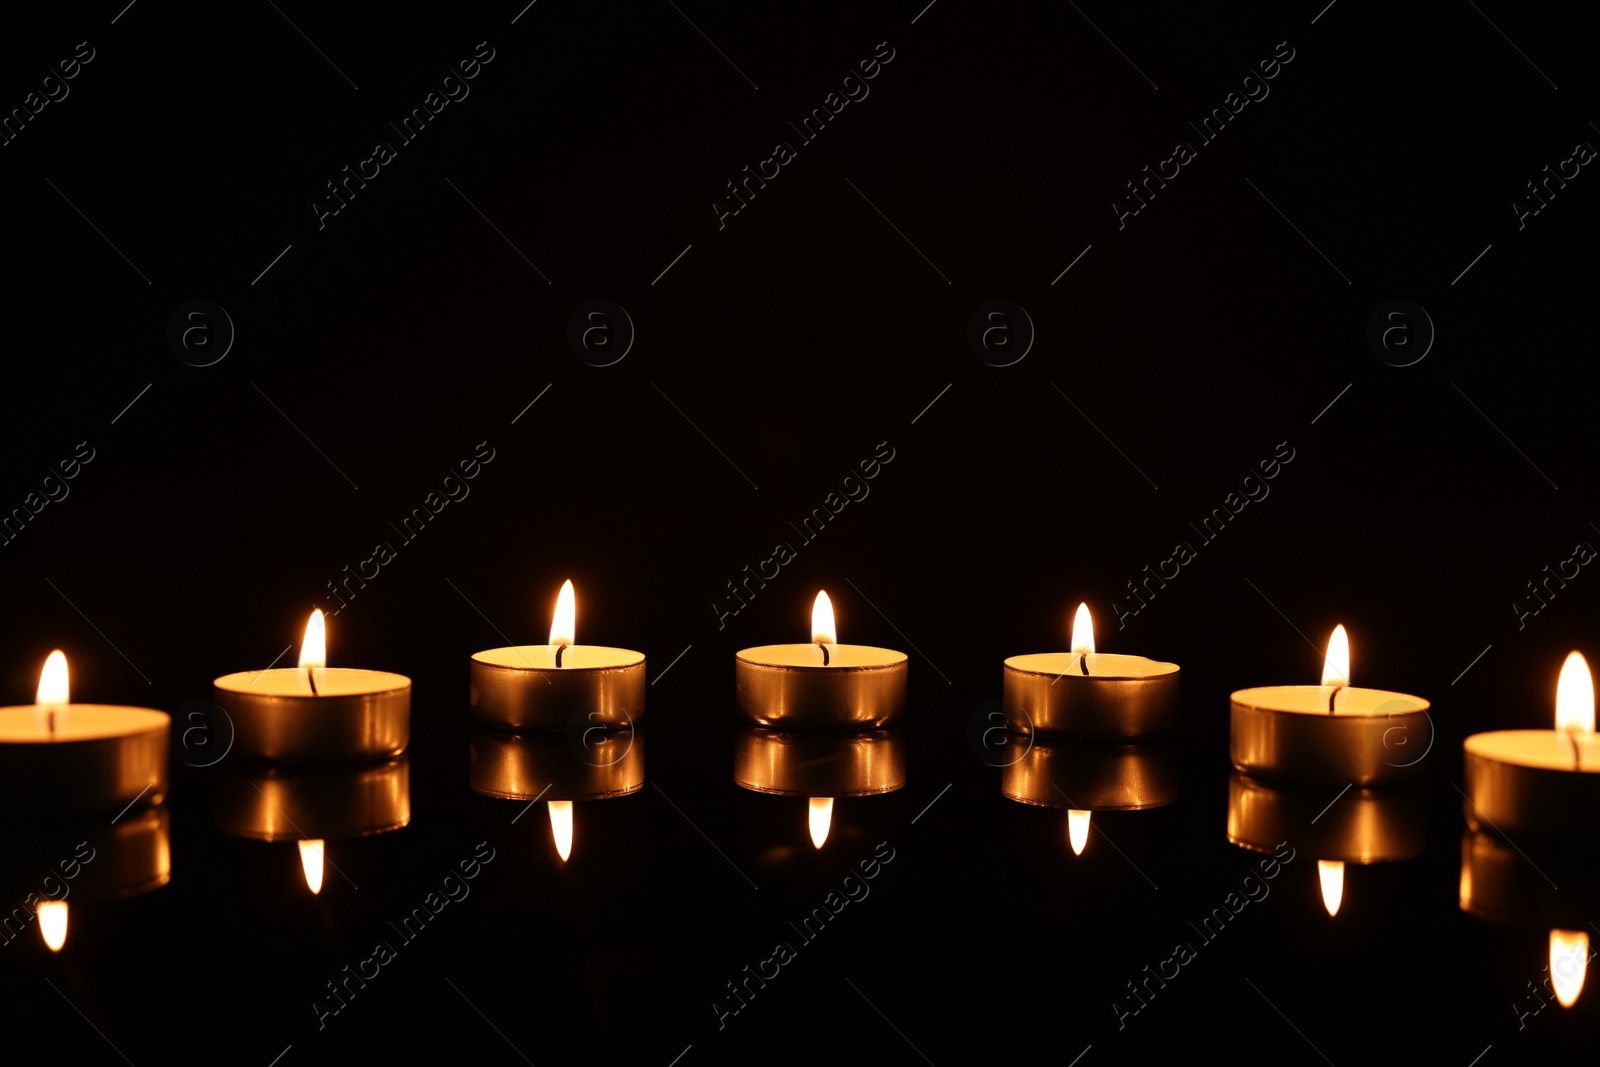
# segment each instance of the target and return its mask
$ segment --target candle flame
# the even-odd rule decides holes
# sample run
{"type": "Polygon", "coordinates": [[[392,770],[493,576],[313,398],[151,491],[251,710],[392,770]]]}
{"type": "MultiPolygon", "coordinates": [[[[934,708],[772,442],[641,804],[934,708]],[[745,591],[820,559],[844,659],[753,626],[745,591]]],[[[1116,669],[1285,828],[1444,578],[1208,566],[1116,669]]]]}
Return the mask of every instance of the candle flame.
{"type": "Polygon", "coordinates": [[[565,580],[560,590],[553,616],[548,644],[552,646],[575,645],[575,592],[571,580],[565,580]]]}
{"type": "Polygon", "coordinates": [[[1576,1002],[1583,986],[1589,954],[1589,935],[1584,931],[1576,932],[1552,929],[1549,936],[1549,969],[1553,988],[1559,1003],[1565,1008],[1570,1007],[1576,1002]]]}
{"type": "Polygon", "coordinates": [[[63,652],[56,650],[49,654],[42,669],[36,695],[36,703],[40,705],[63,705],[69,703],[69,680],[68,665],[63,652]]]}
{"type": "Polygon", "coordinates": [[[1318,860],[1318,871],[1324,905],[1330,916],[1336,916],[1341,905],[1344,885],[1345,865],[1343,861],[1318,860]]]}
{"type": "Polygon", "coordinates": [[[834,614],[830,599],[825,591],[819,591],[813,606],[812,619],[812,642],[820,644],[837,644],[837,632],[834,614]]]}
{"type": "Polygon", "coordinates": [[[314,609],[307,623],[299,656],[298,665],[302,668],[326,668],[326,626],[323,612],[319,609],[314,609]]]}
{"type": "Polygon", "coordinates": [[[1076,611],[1072,627],[1071,642],[1072,653],[1095,653],[1095,642],[1091,615],[1086,603],[1080,603],[1076,611]]]}
{"type": "Polygon", "coordinates": [[[573,838],[573,801],[547,801],[547,807],[555,845],[558,855],[563,862],[567,861],[571,853],[573,838]]]}
{"type": "Polygon", "coordinates": [[[1592,678],[1584,657],[1576,651],[1569,653],[1559,675],[1556,702],[1556,729],[1592,732],[1595,726],[1595,702],[1592,678]]]}
{"type": "Polygon", "coordinates": [[[1330,638],[1321,677],[1321,684],[1325,686],[1344,687],[1350,685],[1350,651],[1347,632],[1341,623],[1336,626],[1330,638]]]}
{"type": "Polygon", "coordinates": [[[299,852],[305,879],[308,886],[313,895],[319,894],[323,883],[325,841],[320,839],[307,839],[298,841],[299,852]]]}
{"type": "MultiPolygon", "coordinates": [[[[46,901],[39,904],[36,912],[43,940],[51,952],[59,952],[65,944],[68,928],[68,904],[63,901],[46,901]]],[[[1552,940],[1552,954],[1554,951],[1554,940],[1552,940]]]]}
{"type": "Polygon", "coordinates": [[[831,825],[834,801],[833,797],[811,797],[809,801],[809,825],[810,835],[815,848],[820,850],[828,836],[831,825]]]}
{"type": "Polygon", "coordinates": [[[1087,810],[1068,809],[1068,830],[1069,842],[1075,855],[1081,855],[1086,844],[1092,813],[1087,810]]]}

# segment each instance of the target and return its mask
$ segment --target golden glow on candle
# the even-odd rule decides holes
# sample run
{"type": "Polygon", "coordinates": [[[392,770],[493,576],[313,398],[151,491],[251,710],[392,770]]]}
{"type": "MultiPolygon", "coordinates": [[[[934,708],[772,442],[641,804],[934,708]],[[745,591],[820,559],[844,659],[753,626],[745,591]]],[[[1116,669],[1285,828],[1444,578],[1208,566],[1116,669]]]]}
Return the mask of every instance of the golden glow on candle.
{"type": "MultiPolygon", "coordinates": [[[[1549,938],[1549,969],[1553,988],[1559,1003],[1565,1008],[1571,1007],[1579,997],[1584,982],[1589,951],[1589,935],[1584,931],[1576,932],[1552,929],[1549,938]]],[[[1588,671],[1584,668],[1586,681],[1588,671]]],[[[1583,660],[1579,657],[1580,667],[1583,660]]]]}
{"type": "Polygon", "coordinates": [[[1343,861],[1318,860],[1318,871],[1323,901],[1329,916],[1336,916],[1341,904],[1344,886],[1345,866],[1343,861]]]}
{"type": "Polygon", "coordinates": [[[1559,675],[1556,702],[1555,725],[1557,730],[1569,730],[1592,732],[1595,726],[1595,702],[1592,678],[1584,657],[1576,651],[1569,653],[1559,675]]]}
{"type": "MultiPolygon", "coordinates": [[[[36,912],[44,942],[52,952],[59,952],[64,945],[67,936],[68,924],[68,904],[63,901],[46,901],[39,904],[36,912]]],[[[1555,950],[1555,934],[1552,932],[1552,955],[1555,950]]],[[[1576,990],[1572,995],[1576,998],[1576,990]]],[[[1581,986],[1581,973],[1579,980],[1581,986]]]]}
{"type": "Polygon", "coordinates": [[[327,663],[326,650],[326,628],[323,612],[319,609],[314,609],[306,628],[297,665],[302,668],[325,668],[327,663]]]}
{"type": "Polygon", "coordinates": [[[552,646],[564,645],[569,646],[576,644],[575,635],[575,592],[571,580],[566,580],[561,587],[553,616],[548,644],[552,646]]]}
{"type": "Polygon", "coordinates": [[[571,853],[573,838],[573,801],[547,801],[548,813],[555,845],[558,855],[563,862],[567,861],[571,853]]]}
{"type": "Polygon", "coordinates": [[[1091,616],[1086,603],[1080,603],[1076,611],[1071,632],[1071,653],[1092,653],[1096,650],[1091,616]]]}
{"type": "Polygon", "coordinates": [[[1085,846],[1090,826],[1092,812],[1086,810],[1068,809],[1068,830],[1069,842],[1075,855],[1081,855],[1085,846]]]}
{"type": "Polygon", "coordinates": [[[831,825],[834,802],[833,797],[811,797],[809,801],[809,829],[811,838],[815,848],[820,850],[828,836],[831,825]]]}
{"type": "Polygon", "coordinates": [[[1330,638],[1321,677],[1321,684],[1325,686],[1344,687],[1350,685],[1350,652],[1348,638],[1345,628],[1341,624],[1336,626],[1330,638]]]}
{"type": "Polygon", "coordinates": [[[300,858],[306,883],[314,895],[319,894],[323,883],[325,841],[320,839],[307,839],[298,842],[300,858]]]}
{"type": "Polygon", "coordinates": [[[56,650],[50,653],[42,669],[36,695],[36,703],[40,705],[64,705],[69,703],[69,678],[68,665],[63,652],[56,650]]]}

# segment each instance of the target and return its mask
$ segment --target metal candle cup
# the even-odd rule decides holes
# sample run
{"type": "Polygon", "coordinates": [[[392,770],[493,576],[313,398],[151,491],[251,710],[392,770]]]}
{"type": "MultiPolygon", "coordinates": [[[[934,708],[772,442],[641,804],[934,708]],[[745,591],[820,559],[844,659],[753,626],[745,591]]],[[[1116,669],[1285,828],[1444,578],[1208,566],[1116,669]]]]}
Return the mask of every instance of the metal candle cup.
{"type": "Polygon", "coordinates": [[[877,730],[846,734],[784,732],[741,726],[734,736],[734,783],[750,791],[782,796],[845,797],[874,795],[899,790],[906,782],[906,737],[901,730],[877,730]]]}
{"type": "Polygon", "coordinates": [[[314,770],[289,770],[273,767],[231,768],[219,779],[213,819],[216,828],[230,835],[260,841],[353,839],[403,828],[410,822],[409,757],[358,768],[314,770]]]}
{"type": "Polygon", "coordinates": [[[232,751],[246,758],[278,763],[334,763],[393,758],[408,746],[411,681],[406,676],[382,671],[319,667],[315,668],[279,668],[230,674],[214,680],[214,700],[231,721],[235,732],[232,751]]]}
{"type": "Polygon", "coordinates": [[[1001,769],[1001,793],[1009,799],[1023,804],[1083,811],[1133,811],[1173,804],[1178,794],[1179,764],[1176,751],[1160,745],[1048,744],[1015,737],[1008,742],[1007,756],[1013,759],[1001,769]]]}
{"type": "Polygon", "coordinates": [[[166,713],[146,708],[64,703],[56,708],[54,730],[37,704],[0,708],[0,809],[71,813],[114,812],[138,800],[152,805],[160,802],[167,792],[170,718],[166,713]]]}
{"type": "Polygon", "coordinates": [[[1410,859],[1422,854],[1425,848],[1426,798],[1417,787],[1351,788],[1333,800],[1326,791],[1274,785],[1236,772],[1230,776],[1227,832],[1230,843],[1253,851],[1271,853],[1286,841],[1317,859],[1362,864],[1410,859]]]}
{"type": "Polygon", "coordinates": [[[573,745],[567,736],[536,735],[520,736],[473,728],[469,743],[469,786],[474,792],[501,799],[562,801],[595,800],[631,794],[641,789],[645,780],[645,742],[643,730],[612,732],[580,732],[573,745]]]}
{"type": "Polygon", "coordinates": [[[1525,837],[1600,841],[1600,736],[1552,730],[1506,730],[1471,735],[1463,742],[1465,795],[1463,811],[1469,825],[1476,830],[1496,832],[1515,840],[1525,837]]]}
{"type": "Polygon", "coordinates": [[[1017,733],[1089,740],[1132,740],[1169,734],[1177,728],[1179,665],[1131,655],[1066,652],[1011,656],[1004,661],[1003,708],[1008,728],[1017,733]]]}
{"type": "Polygon", "coordinates": [[[1552,928],[1587,929],[1593,916],[1600,911],[1600,876],[1586,850],[1534,851],[1531,858],[1516,846],[1491,834],[1470,830],[1462,834],[1459,897],[1461,910],[1481,919],[1514,928],[1544,930],[1552,928]]]}
{"type": "Polygon", "coordinates": [[[1234,692],[1231,697],[1230,756],[1235,769],[1254,776],[1310,784],[1370,786],[1418,781],[1426,771],[1426,752],[1417,757],[1406,747],[1432,737],[1427,700],[1401,693],[1366,688],[1303,685],[1250,688],[1234,692]]]}

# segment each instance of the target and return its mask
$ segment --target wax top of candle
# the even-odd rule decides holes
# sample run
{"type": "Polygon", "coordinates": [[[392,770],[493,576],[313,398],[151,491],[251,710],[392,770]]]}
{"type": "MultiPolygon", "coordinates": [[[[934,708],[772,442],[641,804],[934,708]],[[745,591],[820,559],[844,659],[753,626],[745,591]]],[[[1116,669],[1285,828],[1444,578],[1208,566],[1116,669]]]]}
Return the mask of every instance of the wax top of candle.
{"type": "Polygon", "coordinates": [[[387,692],[410,687],[411,679],[397,673],[350,668],[310,668],[290,667],[256,671],[237,672],[217,678],[214,682],[216,689],[244,694],[315,699],[319,697],[343,697],[387,692]],[[308,671],[315,671],[315,690],[308,678],[308,671]]]}
{"type": "Polygon", "coordinates": [[[478,652],[471,656],[473,660],[490,666],[521,670],[558,671],[612,669],[632,666],[645,662],[644,654],[631,650],[605,646],[574,644],[566,647],[562,655],[562,667],[554,667],[554,651],[557,646],[545,645],[508,646],[478,652]]]}
{"type": "Polygon", "coordinates": [[[153,709],[105,705],[69,704],[58,707],[55,718],[57,728],[52,736],[47,718],[39,705],[29,705],[0,708],[0,743],[39,743],[89,741],[131,736],[167,728],[170,723],[170,715],[153,709]]]}
{"type": "Polygon", "coordinates": [[[762,666],[797,669],[834,670],[885,667],[906,662],[908,656],[898,651],[870,646],[847,644],[829,644],[828,649],[828,665],[824,667],[820,645],[795,643],[752,647],[739,651],[736,657],[746,662],[762,666]]]}
{"type": "Polygon", "coordinates": [[[1107,680],[1121,680],[1157,677],[1176,673],[1179,669],[1177,664],[1127,654],[1055,652],[1012,656],[1004,661],[1006,667],[1014,670],[1060,677],[1064,684],[1074,679],[1079,682],[1096,679],[1107,680]],[[1085,665],[1089,673],[1084,674],[1085,665]]]}
{"type": "Polygon", "coordinates": [[[1600,773],[1600,735],[1593,733],[1576,734],[1576,764],[1573,737],[1567,731],[1547,730],[1507,730],[1474,734],[1465,739],[1464,750],[1469,754],[1494,761],[1544,769],[1600,773]]]}
{"type": "Polygon", "coordinates": [[[1235,691],[1231,698],[1234,704],[1265,711],[1329,716],[1329,694],[1335,694],[1332,714],[1350,716],[1382,716],[1426,711],[1430,706],[1428,701],[1412,695],[1390,691],[1350,686],[1295,685],[1259,687],[1235,691]]]}

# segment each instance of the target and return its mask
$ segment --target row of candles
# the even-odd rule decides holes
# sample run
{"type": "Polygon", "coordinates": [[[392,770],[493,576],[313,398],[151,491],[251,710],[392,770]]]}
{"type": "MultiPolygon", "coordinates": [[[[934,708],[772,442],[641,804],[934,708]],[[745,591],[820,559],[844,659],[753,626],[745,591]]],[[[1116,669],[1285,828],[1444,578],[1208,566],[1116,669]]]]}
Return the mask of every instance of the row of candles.
{"type": "MultiPolygon", "coordinates": [[[[352,788],[348,776],[291,778],[269,769],[254,791],[265,803],[239,805],[244,836],[298,839],[307,883],[320,889],[325,839],[307,837],[284,809],[307,803],[304,782],[311,782],[312,806],[360,797],[356,834],[397,828],[409,822],[408,746],[411,682],[402,674],[326,666],[326,623],[319,610],[309,620],[297,667],[225,674],[213,686],[234,728],[234,752],[272,768],[374,761],[352,788]]],[[[1013,800],[1066,808],[1072,850],[1082,853],[1094,810],[1136,810],[1172,802],[1148,743],[1173,734],[1178,726],[1178,664],[1097,652],[1088,607],[1078,606],[1068,650],[1006,658],[1002,703],[1007,729],[1027,742],[1006,770],[1001,790],[1013,800]]],[[[909,660],[900,651],[839,643],[830,599],[821,591],[813,605],[811,642],[745,648],[735,656],[735,706],[757,729],[736,757],[736,781],[757,791],[809,796],[810,836],[818,849],[827,837],[834,796],[892,791],[904,783],[903,763],[871,755],[904,718],[909,660]],[[860,731],[857,741],[811,741],[844,758],[794,760],[808,731],[860,731]],[[849,781],[827,780],[831,765],[849,781]]],[[[1403,746],[1432,735],[1426,699],[1350,685],[1349,641],[1341,625],[1330,638],[1320,684],[1243,689],[1231,694],[1230,754],[1237,773],[1230,791],[1229,840],[1246,848],[1271,851],[1291,803],[1274,801],[1278,784],[1358,787],[1356,824],[1382,827],[1385,811],[1412,810],[1409,801],[1391,805],[1384,791],[1421,778],[1427,757],[1395,761],[1403,746]]],[[[518,736],[566,729],[580,716],[585,737],[597,727],[624,735],[644,714],[645,656],[632,650],[576,643],[576,596],[570,581],[559,590],[548,643],[491,649],[471,656],[470,711],[475,724],[473,789],[489,795],[529,800],[529,785],[562,772],[518,736]]],[[[166,793],[169,715],[152,709],[70,704],[65,656],[55,651],[46,661],[34,705],[0,709],[0,805],[85,811],[160,805],[166,793]]],[[[1593,834],[1600,806],[1600,753],[1594,732],[1593,686],[1583,657],[1574,651],[1563,667],[1557,689],[1555,729],[1479,733],[1465,740],[1466,816],[1473,830],[1542,838],[1593,834]]],[[[629,761],[630,736],[614,760],[589,761],[604,782],[570,789],[577,800],[622,795],[642,787],[642,750],[629,761]]],[[[547,806],[558,851],[565,861],[572,841],[572,799],[551,799],[547,806]]],[[[1334,915],[1342,897],[1345,859],[1318,860],[1325,905],[1334,915]]],[[[61,901],[39,915],[46,941],[57,948],[65,936],[66,906],[61,901]]],[[[1462,904],[1473,911],[1472,855],[1497,856],[1492,844],[1464,847],[1462,904]]],[[[1559,945],[1587,957],[1587,934],[1552,928],[1552,963],[1559,945]]],[[[1355,863],[1420,853],[1420,829],[1416,849],[1386,856],[1370,839],[1349,849],[1355,863]]]]}

